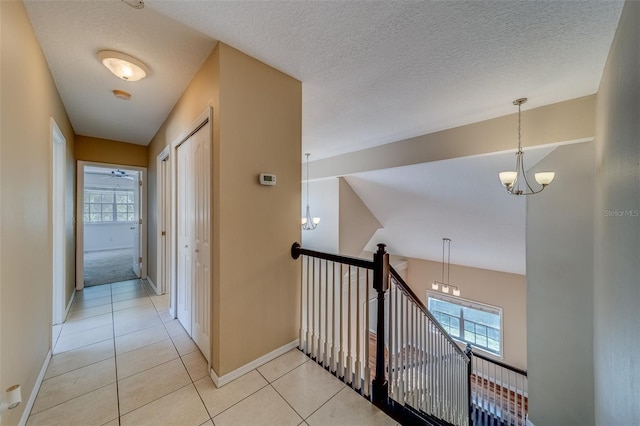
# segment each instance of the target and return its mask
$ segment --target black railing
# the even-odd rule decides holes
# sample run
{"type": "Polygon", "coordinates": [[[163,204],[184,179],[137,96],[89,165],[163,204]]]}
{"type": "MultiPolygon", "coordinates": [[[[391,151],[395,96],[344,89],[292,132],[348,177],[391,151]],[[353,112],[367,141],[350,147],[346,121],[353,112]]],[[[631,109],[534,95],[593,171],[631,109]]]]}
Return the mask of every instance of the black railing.
{"type": "Polygon", "coordinates": [[[384,244],[379,244],[373,261],[331,254],[305,249],[295,242],[290,251],[294,259],[302,257],[301,282],[300,349],[317,362],[385,411],[403,423],[470,425],[469,391],[469,359],[429,312],[419,299],[390,265],[384,244]],[[370,297],[370,291],[376,291],[375,297],[370,297]],[[376,302],[370,307],[370,300],[376,302]]]}
{"type": "MultiPolygon", "coordinates": [[[[518,368],[499,361],[475,351],[471,355],[472,365],[470,377],[471,389],[470,401],[475,408],[473,414],[475,423],[488,423],[487,418],[493,417],[499,420],[502,424],[520,426],[526,425],[528,410],[528,392],[527,371],[518,368]]],[[[467,352],[471,353],[470,345],[467,352]]]]}
{"type": "Polygon", "coordinates": [[[303,248],[295,242],[290,250],[294,260],[302,257],[301,280],[300,349],[314,360],[403,424],[504,425],[525,425],[528,407],[526,372],[472,351],[470,345],[463,351],[391,265],[384,244],[380,244],[372,260],[329,254],[303,248]]]}

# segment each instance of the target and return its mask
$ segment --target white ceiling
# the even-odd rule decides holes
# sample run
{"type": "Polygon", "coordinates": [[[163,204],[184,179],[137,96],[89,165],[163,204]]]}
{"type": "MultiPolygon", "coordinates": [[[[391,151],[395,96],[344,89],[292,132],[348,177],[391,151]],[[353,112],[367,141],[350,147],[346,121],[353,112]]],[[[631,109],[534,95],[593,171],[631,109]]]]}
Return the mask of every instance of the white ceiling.
{"type": "MultiPolygon", "coordinates": [[[[498,181],[497,172],[514,163],[514,154],[510,152],[498,154],[454,159],[355,174],[346,178],[348,182],[383,226],[371,239],[365,250],[375,252],[377,242],[384,242],[391,253],[402,256],[440,261],[442,257],[442,237],[451,238],[451,263],[521,274],[525,274],[525,197],[510,196],[498,181]]],[[[527,166],[533,166],[552,151],[554,147],[527,149],[526,158],[527,166]]]]}
{"type": "MultiPolygon", "coordinates": [[[[528,96],[526,109],[596,93],[624,2],[595,0],[575,1],[229,1],[145,0],[146,8],[137,11],[116,0],[87,1],[24,1],[76,134],[147,145],[218,39],[300,80],[303,88],[303,152],[311,152],[315,160],[513,113],[512,99],[528,96]],[[151,67],[152,75],[136,83],[122,82],[102,67],[95,54],[100,49],[118,50],[137,57],[151,67]],[[117,100],[110,90],[123,89],[132,93],[131,101],[117,100]]],[[[496,179],[496,172],[514,160],[511,152],[506,160],[499,155],[458,159],[353,175],[347,179],[384,226],[373,239],[386,242],[394,254],[439,260],[442,236],[452,238],[452,262],[519,273],[524,272],[524,199],[506,195],[496,179]],[[389,199],[401,206],[410,201],[413,207],[391,209],[389,199]]],[[[538,153],[527,153],[527,164],[535,164],[538,153]]]]}

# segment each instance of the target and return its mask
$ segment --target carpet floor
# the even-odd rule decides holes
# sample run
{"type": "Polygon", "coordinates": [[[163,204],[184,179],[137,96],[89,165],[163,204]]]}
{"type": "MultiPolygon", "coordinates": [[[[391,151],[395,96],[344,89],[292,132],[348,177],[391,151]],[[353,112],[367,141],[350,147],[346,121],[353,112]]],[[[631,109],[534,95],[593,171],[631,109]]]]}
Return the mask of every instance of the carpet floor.
{"type": "Polygon", "coordinates": [[[133,270],[133,248],[127,249],[109,250],[84,253],[84,286],[91,286],[115,282],[124,281],[137,278],[133,270]]]}

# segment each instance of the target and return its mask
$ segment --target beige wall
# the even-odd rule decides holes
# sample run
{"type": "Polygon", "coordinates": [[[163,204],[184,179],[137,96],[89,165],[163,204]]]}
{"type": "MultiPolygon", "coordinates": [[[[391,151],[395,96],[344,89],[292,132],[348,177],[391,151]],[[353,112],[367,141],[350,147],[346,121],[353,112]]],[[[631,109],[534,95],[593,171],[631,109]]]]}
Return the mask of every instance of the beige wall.
{"type": "Polygon", "coordinates": [[[149,155],[149,148],[145,146],[79,135],[76,137],[75,152],[76,160],[96,162],[143,167],[147,167],[149,155]]]}
{"type": "MultiPolygon", "coordinates": [[[[149,151],[150,191],[150,216],[155,216],[156,202],[156,156],[169,144],[183,136],[195,119],[209,106],[213,107],[212,233],[212,367],[218,376],[226,374],[296,339],[298,330],[299,294],[299,264],[290,258],[291,243],[300,240],[301,109],[301,83],[226,45],[219,43],[189,86],[153,140],[149,151]],[[259,185],[258,176],[262,171],[277,174],[278,184],[272,188],[259,185]]],[[[150,277],[156,277],[155,247],[156,229],[155,220],[151,220],[149,232],[150,277]]]]}
{"type": "Polygon", "coordinates": [[[291,243],[300,240],[300,187],[301,165],[302,88],[300,82],[230,47],[222,44],[220,54],[220,197],[218,206],[214,211],[219,217],[219,276],[214,284],[219,290],[219,297],[214,306],[220,312],[218,324],[214,324],[220,335],[220,361],[218,373],[224,374],[296,339],[299,325],[299,264],[290,257],[291,243]],[[259,172],[271,172],[278,176],[278,184],[274,187],[265,187],[258,184],[259,172]]]}
{"type": "Polygon", "coordinates": [[[212,147],[214,158],[212,176],[213,181],[212,190],[215,197],[218,180],[216,173],[217,168],[215,161],[218,157],[219,133],[218,123],[219,119],[219,75],[219,48],[216,46],[211,54],[197,73],[173,109],[152,140],[148,148],[148,157],[146,161],[148,165],[148,214],[149,221],[148,236],[148,276],[157,285],[161,285],[157,280],[157,185],[157,156],[170,144],[178,141],[198,117],[209,107],[213,107],[213,126],[214,142],[212,147]]]}
{"type": "MultiPolygon", "coordinates": [[[[504,348],[503,355],[505,363],[523,369],[527,369],[527,343],[526,336],[527,332],[526,315],[526,278],[521,275],[507,273],[452,264],[450,272],[451,284],[458,286],[461,291],[461,297],[470,300],[498,307],[503,309],[503,334],[504,348]]],[[[407,283],[426,305],[426,291],[431,289],[431,283],[436,280],[441,282],[442,266],[440,262],[408,258],[407,283]]]]}
{"type": "MultiPolygon", "coordinates": [[[[514,118],[511,114],[506,116],[415,137],[408,139],[313,162],[310,169],[310,179],[316,179],[337,176],[342,176],[370,170],[377,170],[454,158],[513,150],[513,128],[514,118]]],[[[522,129],[522,137],[526,147],[593,139],[595,132],[595,94],[575,99],[523,111],[522,116],[527,125],[522,129]]]]}
{"type": "Polygon", "coordinates": [[[339,253],[351,256],[360,256],[366,245],[377,230],[383,226],[380,223],[349,184],[345,178],[341,177],[339,181],[339,253]]]}
{"type": "MultiPolygon", "coordinates": [[[[17,424],[22,414],[51,345],[52,283],[52,201],[51,197],[52,159],[50,116],[53,116],[67,140],[67,160],[72,159],[74,140],[73,131],[22,3],[2,1],[0,5],[1,29],[0,85],[1,89],[0,170],[1,235],[0,244],[0,389],[18,383],[22,384],[23,402],[18,408],[2,414],[3,424],[17,424]]],[[[73,253],[72,230],[67,232],[69,253],[73,253]]],[[[67,266],[69,282],[73,282],[73,267],[67,266]]],[[[73,194],[72,181],[68,180],[69,192],[73,194]]],[[[72,161],[67,175],[73,176],[72,161]]],[[[67,225],[73,220],[69,216],[67,225]]],[[[67,209],[71,216],[73,209],[67,209]]]]}
{"type": "Polygon", "coordinates": [[[640,150],[640,1],[626,1],[597,95],[596,155],[595,252],[594,319],[595,414],[597,425],[640,425],[640,410],[637,405],[640,400],[640,363],[638,357],[640,346],[638,327],[640,320],[640,238],[640,150]]]}

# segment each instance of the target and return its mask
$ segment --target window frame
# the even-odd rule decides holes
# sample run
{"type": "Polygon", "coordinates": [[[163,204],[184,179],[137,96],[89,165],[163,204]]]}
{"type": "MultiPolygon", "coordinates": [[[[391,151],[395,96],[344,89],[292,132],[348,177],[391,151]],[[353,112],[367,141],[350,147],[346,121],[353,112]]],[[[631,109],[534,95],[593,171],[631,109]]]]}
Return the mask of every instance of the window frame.
{"type": "Polygon", "coordinates": [[[475,343],[464,340],[465,323],[463,314],[458,317],[460,322],[459,326],[461,333],[461,337],[450,336],[456,341],[465,344],[470,344],[474,349],[500,359],[504,359],[504,323],[503,308],[459,297],[448,296],[435,291],[426,290],[426,306],[430,313],[435,317],[435,313],[429,308],[429,299],[439,300],[459,306],[462,311],[462,307],[498,315],[500,320],[500,351],[496,352],[486,347],[479,346],[475,343]]]}
{"type": "Polygon", "coordinates": [[[85,187],[83,201],[84,201],[83,210],[83,223],[90,225],[130,224],[136,222],[135,213],[135,190],[126,188],[112,188],[90,187],[85,187]],[[103,211],[102,206],[105,205],[112,205],[113,207],[111,212],[107,212],[112,214],[112,220],[108,221],[109,220],[91,221],[91,204],[101,204],[101,209],[100,214],[102,219],[105,212],[103,211]],[[110,192],[113,196],[113,202],[109,203],[91,203],[91,191],[100,192],[101,198],[104,192],[110,192]],[[117,206],[121,205],[127,206],[127,219],[130,213],[134,215],[133,220],[129,220],[121,221],[117,220],[118,211],[117,206]],[[127,201],[129,201],[130,195],[133,200],[133,203],[117,203],[117,192],[127,192],[127,201]],[[133,213],[128,212],[128,206],[133,206],[133,213]],[[89,212],[85,211],[86,206],[89,206],[89,212]],[[84,217],[88,214],[89,218],[84,217]]]}

